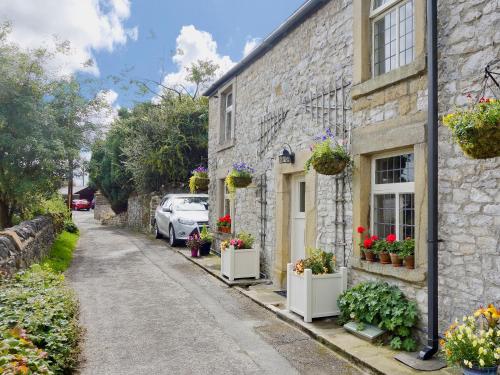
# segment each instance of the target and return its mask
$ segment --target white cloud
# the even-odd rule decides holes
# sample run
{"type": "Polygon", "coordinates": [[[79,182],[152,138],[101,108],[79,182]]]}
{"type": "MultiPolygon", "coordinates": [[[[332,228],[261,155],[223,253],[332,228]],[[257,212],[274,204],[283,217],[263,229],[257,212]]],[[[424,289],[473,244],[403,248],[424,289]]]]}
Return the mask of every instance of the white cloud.
{"type": "Polygon", "coordinates": [[[124,22],[130,15],[130,0],[22,0],[20,1],[0,1],[0,20],[12,22],[11,41],[18,43],[21,47],[28,48],[44,47],[50,50],[54,49],[54,41],[70,41],[70,51],[64,55],[59,54],[54,58],[49,67],[60,75],[72,74],[77,71],[85,71],[97,75],[99,71],[92,52],[102,50],[113,51],[116,46],[126,44],[129,39],[136,40],[138,35],[137,27],[128,29],[124,26],[124,22]],[[95,62],[92,66],[85,66],[84,63],[90,60],[95,62]]]}
{"type": "Polygon", "coordinates": [[[243,57],[245,57],[252,52],[255,48],[261,44],[261,39],[259,38],[251,38],[246,41],[243,51],[243,57]]]}
{"type": "Polygon", "coordinates": [[[102,90],[97,94],[97,98],[101,100],[104,105],[97,111],[90,116],[90,121],[93,123],[101,126],[100,131],[104,133],[108,131],[112,123],[118,116],[118,111],[120,107],[117,102],[119,94],[115,91],[111,89],[106,90],[102,90]]]}
{"type": "Polygon", "coordinates": [[[176,41],[176,53],[172,59],[177,66],[177,71],[168,74],[164,77],[163,84],[169,87],[174,87],[181,85],[189,89],[193,86],[186,81],[187,71],[191,64],[200,60],[210,60],[219,66],[215,76],[219,77],[236,64],[229,56],[221,56],[217,50],[217,44],[210,33],[205,31],[197,30],[194,25],[182,26],[176,41]]]}

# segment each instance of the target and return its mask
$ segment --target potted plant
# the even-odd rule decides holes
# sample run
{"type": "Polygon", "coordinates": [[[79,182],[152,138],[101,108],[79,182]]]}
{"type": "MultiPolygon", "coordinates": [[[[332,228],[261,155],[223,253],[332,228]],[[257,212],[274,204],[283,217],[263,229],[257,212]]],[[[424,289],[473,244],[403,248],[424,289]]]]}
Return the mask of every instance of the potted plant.
{"type": "Polygon", "coordinates": [[[415,240],[409,237],[402,241],[401,248],[401,250],[399,256],[404,259],[404,262],[407,269],[414,269],[415,267],[415,260],[414,256],[415,246],[415,240]]]}
{"type": "Polygon", "coordinates": [[[305,164],[305,169],[309,172],[311,165],[319,174],[328,175],[335,175],[341,173],[345,168],[352,158],[343,146],[340,141],[335,140],[333,135],[330,129],[327,129],[326,134],[314,139],[320,142],[310,147],[312,154],[305,164]]]}
{"type": "Polygon", "coordinates": [[[200,237],[203,243],[201,247],[200,248],[199,255],[202,256],[206,256],[210,254],[211,246],[211,245],[213,241],[213,234],[208,230],[207,226],[203,226],[202,231],[201,229],[200,237]]]}
{"type": "Polygon", "coordinates": [[[230,193],[234,193],[237,188],[244,188],[251,184],[253,174],[255,171],[252,167],[242,162],[233,164],[233,167],[229,174],[226,177],[225,182],[228,189],[230,193]]]}
{"type": "Polygon", "coordinates": [[[500,364],[500,309],[491,304],[486,308],[482,308],[476,311],[473,316],[465,316],[463,319],[463,324],[453,323],[445,333],[444,337],[440,342],[444,354],[449,365],[462,367],[463,375],[496,375],[500,364]]]}
{"type": "Polygon", "coordinates": [[[362,260],[366,260],[366,257],[363,244],[362,241],[362,235],[366,229],[362,226],[358,226],[357,231],[360,235],[360,242],[358,243],[360,247],[360,259],[362,260]]]}
{"type": "Polygon", "coordinates": [[[343,267],[337,268],[335,256],[319,249],[308,250],[309,256],[308,258],[296,260],[295,264],[289,263],[287,269],[287,309],[303,316],[305,322],[311,322],[313,318],[339,315],[340,311],[337,305],[337,299],[347,288],[347,268],[343,267]]]}
{"type": "Polygon", "coordinates": [[[198,252],[201,247],[203,243],[199,234],[197,233],[193,233],[195,234],[190,235],[186,241],[186,246],[191,249],[191,256],[194,257],[198,257],[198,252]]]}
{"type": "MultiPolygon", "coordinates": [[[[500,155],[500,101],[482,97],[477,104],[470,104],[469,108],[458,110],[454,113],[444,116],[443,121],[444,125],[450,129],[454,138],[461,148],[464,154],[472,158],[479,159],[493,158],[500,155]]],[[[471,98],[470,93],[467,97],[471,98]]]]}
{"type": "Polygon", "coordinates": [[[246,232],[241,232],[236,237],[226,241],[222,241],[220,246],[221,250],[221,274],[226,277],[231,281],[233,281],[238,278],[251,278],[260,279],[260,253],[258,249],[253,248],[254,240],[253,236],[246,232]]]}
{"type": "Polygon", "coordinates": [[[394,234],[389,234],[386,238],[390,238],[392,242],[390,242],[390,257],[393,267],[401,267],[403,262],[403,258],[400,256],[401,252],[401,246],[402,248],[401,242],[397,241],[396,242],[396,237],[394,234]]]}
{"type": "Polygon", "coordinates": [[[189,180],[189,185],[191,193],[199,192],[200,191],[204,191],[202,192],[208,191],[209,181],[208,173],[208,169],[202,166],[200,166],[192,171],[192,175],[189,180]]]}
{"type": "Polygon", "coordinates": [[[216,225],[219,232],[224,233],[231,233],[231,218],[229,214],[219,218],[216,225]]]}
{"type": "Polygon", "coordinates": [[[372,262],[377,262],[377,259],[376,254],[373,247],[374,245],[379,239],[376,235],[371,236],[368,234],[363,242],[363,246],[366,258],[367,261],[372,262]]]}
{"type": "Polygon", "coordinates": [[[395,240],[395,235],[394,237],[390,237],[392,236],[391,235],[387,236],[386,240],[379,240],[375,241],[373,245],[373,249],[374,253],[378,256],[381,264],[391,264],[390,251],[391,247],[395,240]]]}

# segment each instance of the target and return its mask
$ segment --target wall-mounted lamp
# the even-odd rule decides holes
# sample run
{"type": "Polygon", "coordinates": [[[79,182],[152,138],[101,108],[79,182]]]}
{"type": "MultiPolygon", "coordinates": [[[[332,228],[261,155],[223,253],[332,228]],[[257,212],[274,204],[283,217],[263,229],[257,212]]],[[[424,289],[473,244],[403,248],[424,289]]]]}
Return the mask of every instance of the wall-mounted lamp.
{"type": "Polygon", "coordinates": [[[290,146],[291,145],[289,145],[285,143],[285,146],[288,146],[288,150],[286,147],[282,150],[278,156],[280,165],[281,164],[293,164],[295,161],[295,155],[290,146]]]}

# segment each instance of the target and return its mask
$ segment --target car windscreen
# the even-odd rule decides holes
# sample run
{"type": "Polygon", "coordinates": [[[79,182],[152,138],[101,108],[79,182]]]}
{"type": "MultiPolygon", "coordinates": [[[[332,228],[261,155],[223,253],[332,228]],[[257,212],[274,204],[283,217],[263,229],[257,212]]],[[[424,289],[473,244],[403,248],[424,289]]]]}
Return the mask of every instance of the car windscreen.
{"type": "Polygon", "coordinates": [[[173,202],[173,206],[174,210],[179,211],[204,211],[208,210],[208,201],[206,198],[198,197],[187,197],[185,198],[176,198],[173,202]]]}

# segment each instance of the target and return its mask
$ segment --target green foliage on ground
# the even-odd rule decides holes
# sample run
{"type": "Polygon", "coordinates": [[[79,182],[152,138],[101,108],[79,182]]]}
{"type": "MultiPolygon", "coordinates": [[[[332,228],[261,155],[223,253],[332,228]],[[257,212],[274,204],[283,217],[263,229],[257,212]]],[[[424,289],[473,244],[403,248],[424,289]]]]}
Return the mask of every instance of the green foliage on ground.
{"type": "Polygon", "coordinates": [[[25,366],[31,369],[32,373],[52,373],[59,374],[68,373],[76,367],[78,358],[78,343],[80,332],[77,319],[78,311],[78,305],[75,295],[65,284],[63,275],[55,272],[48,266],[33,265],[30,269],[18,273],[11,279],[3,279],[0,285],[0,330],[0,373],[24,373],[12,371],[12,367],[25,366]],[[14,356],[20,353],[20,357],[14,356]]]}
{"type": "Polygon", "coordinates": [[[418,315],[416,303],[408,300],[397,286],[391,286],[387,283],[379,282],[365,282],[359,284],[343,293],[338,299],[338,303],[341,313],[341,321],[345,322],[353,320],[359,323],[377,325],[382,329],[388,331],[390,335],[390,344],[393,349],[401,350],[412,351],[416,348],[416,342],[412,336],[412,330],[418,322],[418,315]]]}
{"type": "Polygon", "coordinates": [[[42,265],[47,265],[53,270],[57,272],[63,272],[70,266],[79,236],[78,233],[73,233],[66,231],[64,231],[57,237],[53,244],[51,248],[48,256],[42,263],[42,265]]]}

